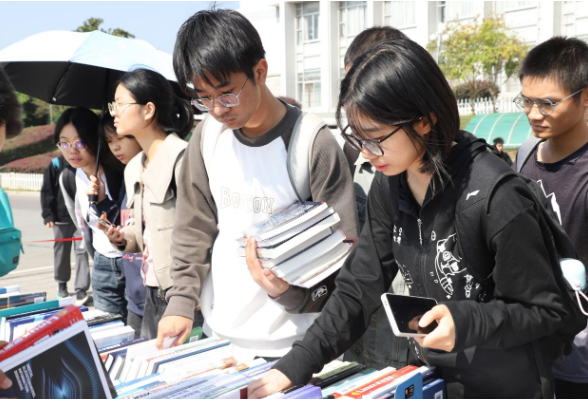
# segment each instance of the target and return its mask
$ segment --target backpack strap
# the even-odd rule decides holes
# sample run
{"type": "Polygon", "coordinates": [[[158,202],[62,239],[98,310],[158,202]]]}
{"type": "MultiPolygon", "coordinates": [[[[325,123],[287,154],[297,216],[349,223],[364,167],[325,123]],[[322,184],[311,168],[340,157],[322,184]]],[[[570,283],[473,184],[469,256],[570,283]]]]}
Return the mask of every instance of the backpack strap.
{"type": "Polygon", "coordinates": [[[200,148],[206,170],[208,171],[211,164],[215,149],[221,134],[221,133],[228,128],[208,114],[204,121],[201,135],[200,148]]]}
{"type": "Polygon", "coordinates": [[[60,167],[60,161],[58,157],[51,159],[51,162],[53,166],[56,171],[59,171],[60,167]]]}
{"type": "Polygon", "coordinates": [[[287,161],[287,167],[290,180],[299,200],[304,201],[311,198],[310,177],[312,150],[315,139],[319,131],[328,125],[322,119],[315,115],[302,112],[298,118],[294,127],[288,148],[287,161]]]}
{"type": "Polygon", "coordinates": [[[520,173],[523,167],[526,163],[531,155],[542,140],[533,136],[525,141],[520,147],[517,152],[516,159],[515,158],[516,166],[516,172],[520,173]]]}
{"type": "Polygon", "coordinates": [[[13,216],[10,204],[9,199],[6,193],[3,189],[0,189],[0,229],[9,228],[14,227],[14,223],[13,216]]]}

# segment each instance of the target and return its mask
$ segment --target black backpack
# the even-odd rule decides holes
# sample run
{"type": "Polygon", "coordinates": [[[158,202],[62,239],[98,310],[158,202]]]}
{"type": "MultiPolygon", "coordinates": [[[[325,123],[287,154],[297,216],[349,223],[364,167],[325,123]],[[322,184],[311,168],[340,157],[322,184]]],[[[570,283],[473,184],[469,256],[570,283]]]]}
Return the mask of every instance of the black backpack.
{"type": "MultiPolygon", "coordinates": [[[[483,228],[480,223],[472,223],[472,220],[465,221],[460,218],[462,210],[466,207],[466,197],[464,192],[469,188],[482,188],[479,197],[486,202],[485,207],[478,207],[479,210],[488,210],[490,198],[497,185],[506,179],[517,177],[524,182],[528,192],[524,194],[534,202],[544,240],[549,254],[552,267],[552,271],[560,291],[563,303],[568,314],[564,316],[562,325],[553,335],[559,339],[559,344],[550,346],[550,354],[552,361],[556,362],[564,356],[570,354],[575,336],[587,327],[588,317],[584,315],[577,301],[576,293],[564,276],[558,260],[565,258],[578,258],[573,244],[560,224],[542,187],[535,181],[519,174],[514,171],[505,163],[489,152],[482,152],[474,159],[467,184],[462,181],[458,190],[459,196],[456,208],[456,225],[461,237],[468,242],[466,246],[490,254],[483,240],[483,228]]],[[[494,292],[494,283],[492,277],[494,265],[493,260],[482,261],[473,265],[465,264],[468,270],[475,280],[481,284],[489,295],[494,292]]],[[[485,221],[484,215],[478,215],[471,218],[485,221]]]]}

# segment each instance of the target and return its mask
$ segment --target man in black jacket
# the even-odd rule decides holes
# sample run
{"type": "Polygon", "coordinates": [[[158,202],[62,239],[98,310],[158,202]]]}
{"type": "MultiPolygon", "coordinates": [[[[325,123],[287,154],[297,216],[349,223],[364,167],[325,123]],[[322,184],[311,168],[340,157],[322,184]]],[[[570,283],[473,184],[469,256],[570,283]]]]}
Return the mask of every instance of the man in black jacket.
{"type": "MultiPolygon", "coordinates": [[[[80,235],[75,235],[76,227],[67,210],[59,184],[59,176],[69,165],[62,155],[52,160],[52,161],[45,171],[41,193],[42,218],[46,227],[53,229],[55,239],[54,246],[54,276],[58,284],[58,298],[70,296],[66,286],[71,277],[71,253],[72,241],[59,241],[63,239],[70,239],[80,235]]],[[[78,274],[76,276],[75,288],[76,292],[76,304],[81,305],[86,303],[88,299],[87,291],[90,283],[86,278],[87,274],[78,274]]],[[[89,271],[89,266],[87,254],[83,247],[74,240],[74,246],[76,257],[76,271],[89,271]]]]}
{"type": "Polygon", "coordinates": [[[504,141],[502,138],[498,137],[493,140],[493,143],[495,147],[498,152],[498,155],[511,167],[513,163],[512,160],[508,154],[504,151],[504,141]]]}

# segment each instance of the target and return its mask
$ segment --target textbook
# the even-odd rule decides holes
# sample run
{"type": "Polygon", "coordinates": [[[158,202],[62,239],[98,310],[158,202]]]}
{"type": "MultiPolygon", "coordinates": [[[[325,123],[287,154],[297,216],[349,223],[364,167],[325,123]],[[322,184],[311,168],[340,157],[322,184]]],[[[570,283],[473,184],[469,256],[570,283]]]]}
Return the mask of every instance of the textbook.
{"type": "Polygon", "coordinates": [[[326,203],[299,201],[294,203],[282,211],[252,226],[243,233],[243,237],[252,237],[257,241],[262,241],[274,237],[287,231],[307,221],[328,208],[326,203]]]}
{"type": "MultiPolygon", "coordinates": [[[[1,397],[32,398],[71,398],[75,399],[88,398],[99,399],[112,398],[112,394],[102,365],[88,331],[87,325],[81,317],[79,310],[75,308],[78,312],[79,321],[57,332],[52,332],[56,326],[47,325],[40,329],[41,335],[53,334],[49,337],[38,343],[23,349],[0,363],[0,368],[13,382],[12,387],[0,393],[1,397]]],[[[67,315],[63,315],[60,320],[69,319],[67,315]]]]}
{"type": "Polygon", "coordinates": [[[69,305],[73,305],[74,301],[72,297],[66,297],[66,298],[33,304],[2,310],[0,310],[0,318],[6,318],[14,315],[23,314],[46,309],[57,308],[62,308],[69,305]]]}
{"type": "Polygon", "coordinates": [[[6,294],[9,293],[19,292],[20,290],[20,285],[12,285],[10,286],[0,287],[0,295],[6,294]]]}
{"type": "Polygon", "coordinates": [[[18,307],[30,304],[35,304],[47,301],[46,300],[47,294],[46,292],[36,292],[38,293],[22,294],[18,294],[10,295],[10,292],[7,297],[0,298],[0,310],[14,307],[18,307]]]}
{"type": "Polygon", "coordinates": [[[114,328],[101,330],[97,332],[90,332],[91,335],[95,343],[98,348],[102,348],[107,346],[114,345],[126,342],[133,339],[135,335],[135,332],[133,328],[129,326],[115,326],[114,328]]]}

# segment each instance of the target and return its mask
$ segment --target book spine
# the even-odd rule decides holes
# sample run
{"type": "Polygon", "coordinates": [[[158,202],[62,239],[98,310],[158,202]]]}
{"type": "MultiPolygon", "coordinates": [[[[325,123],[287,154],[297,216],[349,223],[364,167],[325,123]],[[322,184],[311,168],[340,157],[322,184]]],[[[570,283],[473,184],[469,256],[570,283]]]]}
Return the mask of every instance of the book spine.
{"type": "Polygon", "coordinates": [[[22,314],[42,310],[52,308],[56,308],[63,307],[73,304],[73,298],[69,297],[67,298],[58,300],[54,300],[40,303],[27,305],[25,306],[2,310],[0,312],[0,317],[9,317],[13,315],[22,314]]]}
{"type": "Polygon", "coordinates": [[[46,300],[46,292],[39,292],[37,293],[23,294],[19,295],[9,296],[5,298],[0,299],[0,309],[4,309],[9,308],[22,306],[30,304],[35,304],[47,301],[46,300]]]}
{"type": "Polygon", "coordinates": [[[416,366],[407,366],[399,370],[394,371],[378,379],[345,394],[346,397],[357,399],[361,399],[373,392],[386,386],[389,386],[391,382],[395,381],[402,376],[407,374],[418,369],[416,366]]]}
{"type": "Polygon", "coordinates": [[[0,350],[0,362],[35,344],[44,338],[51,336],[56,332],[72,325],[79,321],[83,321],[82,315],[78,307],[70,305],[61,310],[26,333],[22,336],[16,339],[0,350]]]}

